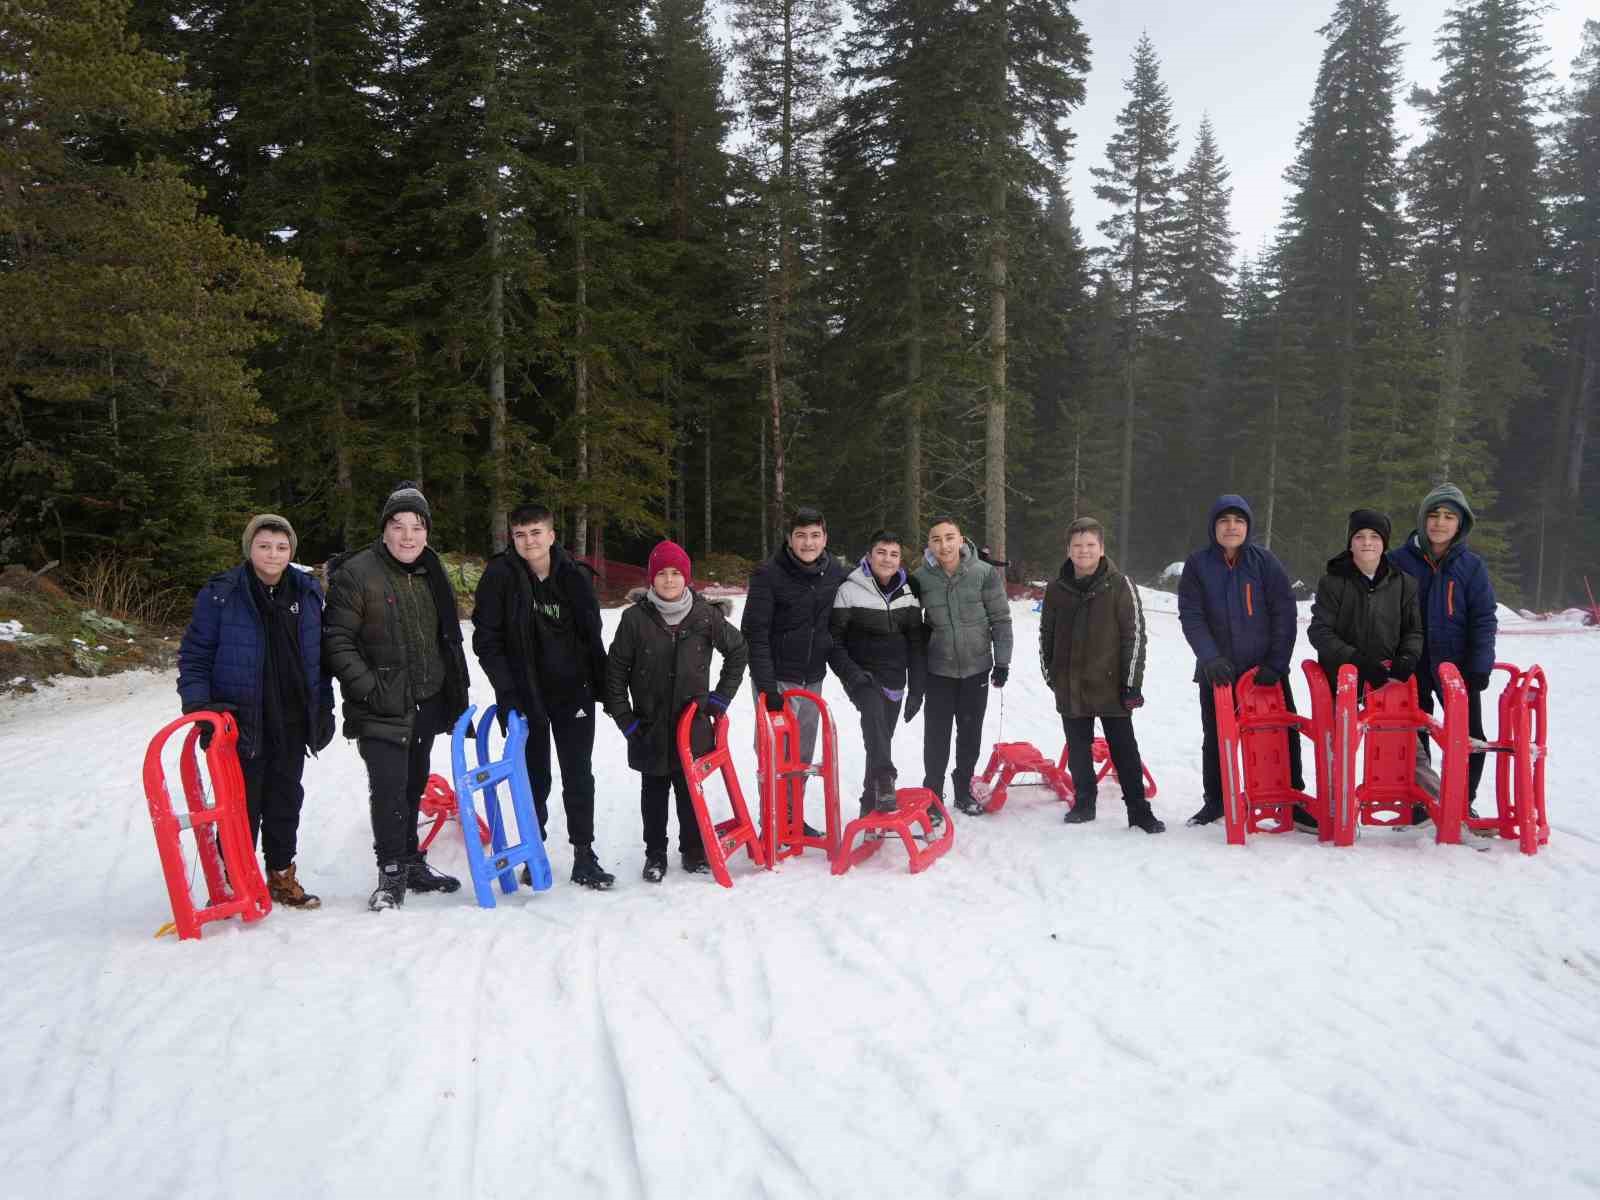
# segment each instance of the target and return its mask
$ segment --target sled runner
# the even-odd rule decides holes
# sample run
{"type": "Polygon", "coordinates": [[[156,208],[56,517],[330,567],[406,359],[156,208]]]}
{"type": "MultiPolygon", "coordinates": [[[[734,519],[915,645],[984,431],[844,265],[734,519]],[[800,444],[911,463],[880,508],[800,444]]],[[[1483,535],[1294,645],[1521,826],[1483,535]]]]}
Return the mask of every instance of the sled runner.
{"type": "MultiPolygon", "coordinates": [[[[459,820],[459,811],[456,796],[449,783],[441,775],[431,774],[427,780],[421,800],[419,815],[421,821],[431,822],[427,832],[420,840],[419,850],[425,853],[438,835],[447,820],[459,820]]],[[[480,844],[492,844],[491,832],[483,817],[475,812],[480,838],[480,844]]]]}
{"type": "MultiPolygon", "coordinates": [[[[1095,738],[1091,746],[1092,760],[1097,767],[1096,778],[1097,783],[1104,781],[1108,775],[1120,782],[1111,758],[1109,745],[1104,738],[1095,738]]],[[[1155,798],[1158,793],[1157,785],[1147,763],[1142,763],[1146,801],[1155,798]]],[[[1057,761],[1057,767],[1062,771],[1069,789],[1073,788],[1068,765],[1068,748],[1064,744],[1057,761]]]]}
{"type": "Polygon", "coordinates": [[[173,924],[180,939],[199,939],[203,924],[236,916],[250,924],[271,912],[271,901],[253,846],[247,817],[244,782],[236,751],[237,727],[233,714],[199,711],[181,716],[161,729],[150,741],[143,764],[143,782],[161,864],[173,911],[173,924]],[[169,737],[188,726],[179,754],[180,777],[186,801],[186,811],[174,812],[160,755],[169,737]],[[185,829],[194,831],[197,852],[207,889],[207,904],[196,908],[184,866],[180,834],[185,829]],[[204,754],[213,792],[208,801],[196,754],[202,724],[210,727],[213,736],[204,754]]]}
{"type": "Polygon", "coordinates": [[[899,788],[896,793],[897,810],[891,813],[871,813],[852,821],[845,827],[840,844],[832,859],[831,871],[835,877],[875,855],[890,834],[900,837],[907,849],[911,874],[920,873],[949,850],[954,841],[954,827],[941,799],[932,790],[920,788],[899,788]],[[929,810],[935,808],[942,819],[941,833],[935,838],[929,810]],[[852,850],[852,844],[858,837],[862,840],[852,850]]]}
{"type": "Polygon", "coordinates": [[[1038,775],[1042,783],[1052,789],[1070,808],[1074,800],[1074,792],[1069,775],[1064,766],[1065,749],[1061,763],[1052,763],[1030,742],[1001,742],[996,744],[982,773],[971,781],[971,791],[974,798],[983,802],[985,813],[994,814],[1002,810],[1008,797],[1008,790],[1018,775],[1038,775]]]}
{"type": "Polygon", "coordinates": [[[775,868],[782,859],[799,855],[809,848],[822,849],[831,861],[840,843],[842,828],[839,805],[836,733],[830,711],[818,693],[803,689],[792,689],[784,693],[784,706],[780,713],[770,713],[762,703],[756,704],[758,767],[761,795],[761,831],[768,869],[775,868]],[[793,702],[798,699],[815,703],[818,713],[820,758],[814,762],[800,762],[798,717],[793,702]],[[820,836],[805,833],[803,799],[808,779],[814,775],[822,778],[825,804],[825,829],[820,836]]]}
{"type": "Polygon", "coordinates": [[[728,741],[729,721],[726,712],[714,716],[715,746],[710,753],[696,759],[692,748],[691,735],[699,705],[691,700],[680,716],[677,729],[677,751],[699,827],[705,856],[714,878],[724,889],[733,887],[727,859],[743,846],[757,867],[767,866],[766,850],[749,812],[733,763],[728,741]],[[734,814],[723,822],[715,822],[709,814],[703,782],[713,773],[720,773],[734,814]]]}
{"type": "Polygon", "coordinates": [[[1542,667],[1536,664],[1525,671],[1508,663],[1495,663],[1494,671],[1506,671],[1510,677],[1499,698],[1497,737],[1489,742],[1469,742],[1469,748],[1495,754],[1496,815],[1474,818],[1463,808],[1466,823],[1474,832],[1518,841],[1522,854],[1533,855],[1541,845],[1547,844],[1550,834],[1545,805],[1545,776],[1547,755],[1548,687],[1542,667]]]}
{"type": "Polygon", "coordinates": [[[514,710],[508,714],[507,734],[501,759],[491,760],[489,744],[498,708],[491,704],[484,712],[475,731],[475,767],[467,766],[465,744],[477,706],[469,706],[457,721],[453,731],[451,748],[457,805],[476,811],[475,797],[481,793],[487,818],[489,849],[462,823],[463,839],[477,903],[485,909],[496,905],[492,884],[497,876],[502,893],[508,895],[519,889],[516,867],[526,863],[534,892],[550,889],[554,881],[534,810],[532,790],[524,753],[528,726],[522,715],[514,710]],[[500,782],[508,782],[520,842],[509,845],[498,790],[500,782]]]}
{"type": "Polygon", "coordinates": [[[1250,833],[1282,833],[1294,830],[1293,809],[1301,805],[1317,820],[1319,841],[1332,841],[1333,831],[1328,816],[1334,753],[1331,694],[1326,678],[1317,662],[1308,660],[1302,664],[1313,703],[1310,718],[1289,711],[1281,687],[1257,685],[1254,667],[1233,684],[1216,684],[1214,694],[1227,844],[1244,846],[1250,833]],[[1305,736],[1312,742],[1317,793],[1313,794],[1293,788],[1288,738],[1305,736]]]}

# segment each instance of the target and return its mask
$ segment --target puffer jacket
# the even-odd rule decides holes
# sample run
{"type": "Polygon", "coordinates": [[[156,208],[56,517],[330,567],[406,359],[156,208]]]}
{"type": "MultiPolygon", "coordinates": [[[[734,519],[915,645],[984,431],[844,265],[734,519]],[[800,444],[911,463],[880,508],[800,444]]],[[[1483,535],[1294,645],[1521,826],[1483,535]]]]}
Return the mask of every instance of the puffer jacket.
{"type": "Polygon", "coordinates": [[[931,675],[961,679],[988,672],[996,666],[1009,668],[1013,649],[1013,633],[1009,606],[1001,573],[979,557],[975,544],[965,540],[956,572],[948,576],[929,550],[925,551],[923,563],[914,574],[929,631],[928,670],[931,675]]]}
{"type": "MultiPolygon", "coordinates": [[[[179,647],[177,691],[186,708],[220,702],[234,706],[239,733],[237,749],[240,759],[253,759],[261,743],[263,726],[263,692],[267,635],[265,623],[252,598],[249,582],[250,563],[244,563],[210,578],[196,596],[192,618],[179,647]]],[[[308,701],[306,729],[312,731],[319,729],[319,714],[333,710],[333,686],[322,670],[323,593],[313,576],[292,566],[286,570],[282,582],[295,590],[298,618],[298,638],[308,701]]]]}
{"type": "Polygon", "coordinates": [[[1424,659],[1430,679],[1437,681],[1437,668],[1447,661],[1466,673],[1489,674],[1496,658],[1497,601],[1484,561],[1464,543],[1470,520],[1464,519],[1461,530],[1440,561],[1434,562],[1419,531],[1413,531],[1404,545],[1390,556],[1397,567],[1416,580],[1424,630],[1424,659]]]}
{"type": "Polygon", "coordinates": [[[831,643],[829,621],[835,595],[846,574],[836,559],[826,553],[809,567],[797,561],[786,545],[752,573],[739,628],[748,644],[751,677],[758,692],[774,692],[780,680],[815,683],[825,676],[831,643]]]}
{"type": "Polygon", "coordinates": [[[1246,540],[1230,565],[1215,537],[1215,521],[1224,509],[1235,508],[1245,513],[1248,525],[1254,526],[1252,510],[1242,497],[1230,494],[1218,497],[1207,518],[1207,546],[1187,556],[1178,588],[1180,625],[1197,659],[1194,680],[1202,679],[1202,665],[1213,658],[1226,657],[1238,673],[1265,664],[1287,677],[1297,634],[1297,612],[1290,581],[1280,561],[1269,551],[1246,540]]]}
{"type": "Polygon", "coordinates": [[[1414,665],[1422,661],[1423,635],[1415,579],[1393,566],[1386,555],[1380,562],[1374,578],[1369,581],[1354,564],[1352,553],[1346,551],[1330,561],[1317,589],[1308,636],[1332,685],[1340,667],[1363,657],[1391,660],[1407,655],[1414,665]]]}
{"type": "MultiPolygon", "coordinates": [[[[528,569],[512,548],[490,558],[475,592],[472,645],[501,707],[512,707],[529,716],[542,717],[546,709],[540,688],[535,639],[532,634],[533,590],[528,569]]],[[[590,688],[596,696],[604,691],[606,656],[598,602],[586,571],[558,543],[551,547],[550,579],[570,608],[581,647],[587,652],[590,688]]]]}
{"type": "Polygon", "coordinates": [[[830,665],[849,693],[869,675],[880,688],[906,689],[911,697],[920,697],[925,693],[927,631],[914,583],[902,567],[887,592],[879,586],[865,558],[838,589],[830,620],[831,639],[830,665]]]}
{"type": "Polygon", "coordinates": [[[1137,588],[1105,557],[1085,588],[1078,588],[1070,559],[1046,589],[1040,621],[1040,654],[1042,675],[1054,693],[1058,712],[1070,718],[1128,716],[1122,697],[1125,691],[1141,692],[1146,656],[1147,633],[1137,588]]]}
{"type": "Polygon", "coordinates": [[[468,674],[455,596],[438,555],[428,547],[416,561],[438,616],[436,634],[444,668],[442,725],[433,729],[414,729],[418,698],[414,693],[406,641],[399,618],[399,602],[384,545],[379,540],[339,561],[332,569],[323,632],[323,659],[326,670],[339,679],[343,696],[344,733],[347,738],[373,737],[405,744],[414,736],[426,737],[450,730],[468,701],[468,674]]]}
{"type": "MultiPolygon", "coordinates": [[[[605,690],[606,708],[625,735],[636,719],[641,727],[628,741],[628,766],[647,775],[669,775],[681,769],[676,747],[678,716],[691,700],[703,699],[711,690],[710,673],[713,649],[722,656],[722,668],[715,690],[730,701],[738,691],[748,660],[748,650],[741,632],[730,622],[731,603],[723,599],[710,600],[694,592],[690,612],[674,627],[669,627],[647,596],[647,589],[639,588],[629,593],[630,606],[623,612],[608,654],[605,690]]],[[[704,754],[710,716],[702,711],[705,722],[692,735],[696,752],[704,754]]]]}

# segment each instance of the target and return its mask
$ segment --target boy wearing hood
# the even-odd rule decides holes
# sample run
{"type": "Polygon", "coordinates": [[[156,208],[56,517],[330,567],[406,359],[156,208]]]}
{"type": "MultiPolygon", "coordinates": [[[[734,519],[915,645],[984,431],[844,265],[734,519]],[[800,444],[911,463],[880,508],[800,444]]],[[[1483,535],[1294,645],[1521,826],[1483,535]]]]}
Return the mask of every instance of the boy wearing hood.
{"type": "Polygon", "coordinates": [[[859,812],[895,812],[897,775],[892,756],[892,738],[903,700],[907,723],[920,711],[926,684],[926,633],[915,585],[902,565],[902,542],[897,534],[882,529],[873,535],[867,553],[837,591],[830,620],[831,648],[828,661],[860,715],[867,762],[859,812]]]}
{"type": "Polygon", "coordinates": [[[502,729],[509,710],[519,711],[529,724],[525,753],[541,837],[545,836],[552,779],[551,742],[553,738],[560,769],[569,840],[573,848],[572,883],[598,890],[610,889],[615,878],[601,866],[594,852],[594,779],[592,768],[597,695],[604,686],[606,663],[599,605],[586,570],[556,541],[552,511],[540,505],[523,504],[508,514],[509,548],[488,561],[475,593],[472,647],[494,689],[502,729]]]}
{"type": "MultiPolygon", "coordinates": [[[[1418,526],[1392,557],[1395,565],[1416,580],[1423,627],[1423,648],[1417,677],[1419,702],[1423,710],[1432,714],[1440,664],[1450,662],[1460,671],[1469,695],[1469,730],[1472,737],[1483,740],[1482,694],[1489,684],[1496,656],[1497,602],[1484,561],[1466,545],[1475,517],[1462,490],[1448,481],[1430,490],[1419,508],[1418,526]]],[[[1485,756],[1481,751],[1470,754],[1469,799],[1475,799],[1484,768],[1485,756]]],[[[1425,733],[1418,738],[1425,756],[1430,746],[1425,733]]]]}
{"type": "MultiPolygon", "coordinates": [[[[1179,617],[1184,634],[1197,658],[1194,679],[1198,685],[1203,735],[1203,805],[1188,824],[1206,825],[1223,816],[1221,777],[1213,689],[1218,683],[1230,683],[1252,668],[1257,668],[1256,683],[1282,688],[1288,710],[1295,711],[1288,675],[1296,636],[1296,608],[1290,582],[1281,562],[1268,550],[1248,541],[1254,515],[1244,497],[1226,493],[1214,503],[1208,516],[1208,546],[1191,553],[1185,561],[1179,588],[1179,617]]],[[[1300,738],[1287,734],[1292,787],[1303,790],[1300,738]]]]}
{"type": "Polygon", "coordinates": [[[667,870],[668,826],[667,798],[669,791],[676,797],[681,865],[687,873],[708,872],[701,835],[677,749],[677,728],[681,713],[691,701],[699,706],[691,733],[691,750],[700,757],[714,749],[713,717],[723,715],[740,685],[748,659],[745,640],[727,618],[731,605],[725,600],[710,601],[691,590],[691,562],[685,550],[673,541],[659,542],[648,558],[649,587],[629,593],[630,606],[623,612],[608,657],[605,681],[606,708],[626,738],[628,765],[641,773],[641,811],[645,849],[643,880],[659,884],[667,870]],[[722,666],[716,689],[709,688],[712,651],[721,654],[722,666]]]}
{"type": "Polygon", "coordinates": [[[955,519],[941,516],[932,521],[923,563],[914,574],[929,631],[923,786],[943,797],[944,772],[949,759],[952,722],[955,726],[956,762],[950,776],[957,808],[969,815],[982,815],[985,807],[971,796],[970,786],[979,753],[989,685],[1001,689],[1007,681],[1013,646],[1011,618],[1003,578],[996,568],[980,559],[976,545],[964,537],[955,519]]]}
{"type": "Polygon", "coordinates": [[[1104,528],[1094,517],[1075,519],[1068,528],[1068,556],[1057,578],[1048,585],[1041,609],[1040,656],[1042,675],[1052,689],[1064,728],[1076,802],[1063,819],[1071,825],[1095,820],[1097,783],[1092,753],[1096,717],[1101,723],[1126,804],[1129,826],[1153,835],[1166,830],[1145,797],[1142,760],[1133,728],[1132,712],[1143,705],[1142,682],[1146,652],[1146,635],[1141,603],[1133,582],[1122,575],[1104,552],[1104,528]]]}

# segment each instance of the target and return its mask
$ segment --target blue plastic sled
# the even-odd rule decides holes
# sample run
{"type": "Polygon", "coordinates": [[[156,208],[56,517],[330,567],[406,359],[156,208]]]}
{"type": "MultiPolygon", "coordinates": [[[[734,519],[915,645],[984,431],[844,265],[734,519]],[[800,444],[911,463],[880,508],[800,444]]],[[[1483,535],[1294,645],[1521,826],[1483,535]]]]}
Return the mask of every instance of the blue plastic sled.
{"type": "Polygon", "coordinates": [[[496,907],[492,883],[497,875],[502,892],[508,895],[518,890],[517,867],[526,863],[534,892],[550,889],[554,878],[538,828],[524,751],[527,735],[527,723],[520,713],[511,710],[502,759],[490,761],[489,737],[495,726],[496,706],[490,705],[484,712],[475,732],[475,767],[468,769],[464,743],[477,707],[471,705],[457,721],[452,738],[452,764],[459,812],[471,812],[481,792],[491,835],[491,852],[487,854],[479,841],[475,821],[461,821],[469,868],[478,905],[484,908],[496,907]],[[497,788],[502,781],[509,781],[513,809],[522,842],[508,846],[505,823],[497,788]]]}

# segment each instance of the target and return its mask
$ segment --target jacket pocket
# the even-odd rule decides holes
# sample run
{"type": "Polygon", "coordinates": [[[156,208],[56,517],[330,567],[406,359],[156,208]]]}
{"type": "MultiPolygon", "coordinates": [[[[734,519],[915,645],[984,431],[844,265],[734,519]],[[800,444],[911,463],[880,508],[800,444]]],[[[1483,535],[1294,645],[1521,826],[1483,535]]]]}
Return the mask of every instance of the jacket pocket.
{"type": "Polygon", "coordinates": [[[365,705],[375,715],[399,717],[405,713],[405,696],[406,674],[401,668],[381,667],[376,669],[378,683],[366,698],[365,705]]]}

